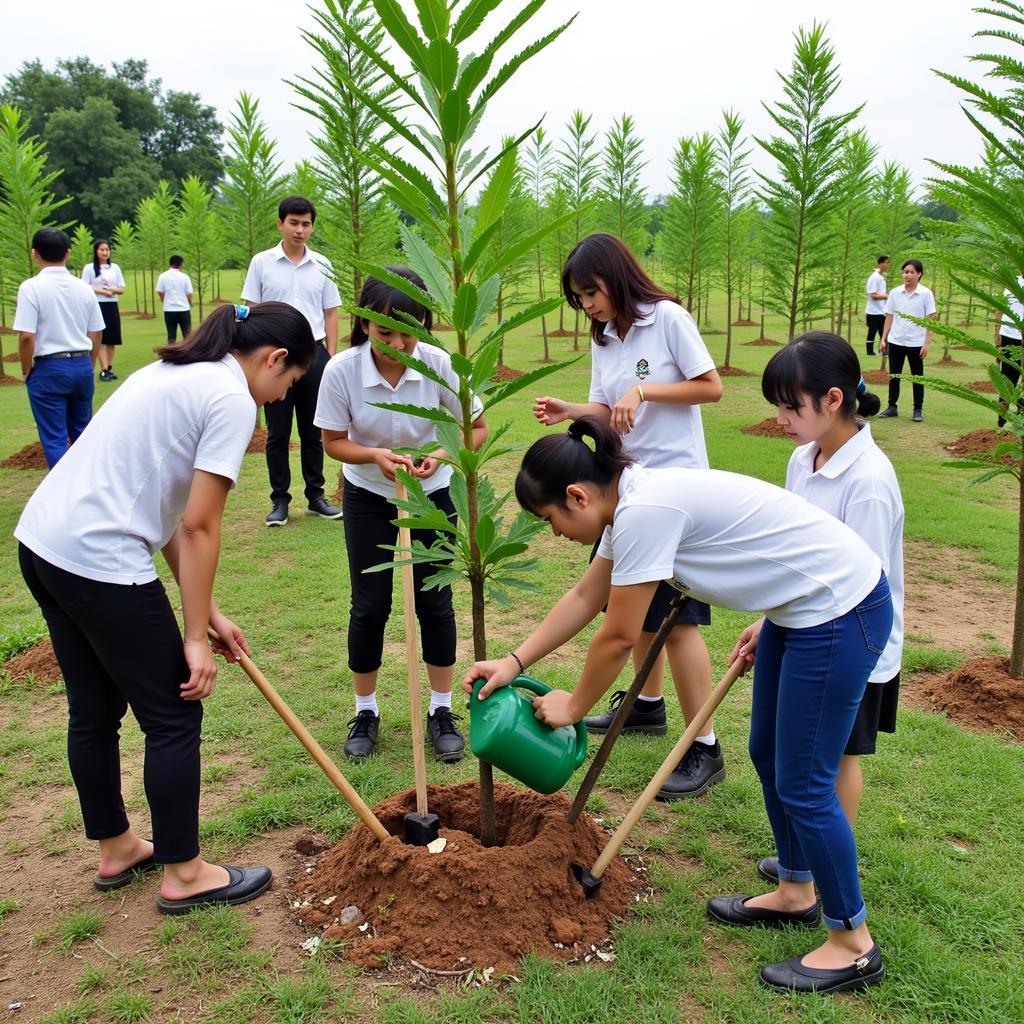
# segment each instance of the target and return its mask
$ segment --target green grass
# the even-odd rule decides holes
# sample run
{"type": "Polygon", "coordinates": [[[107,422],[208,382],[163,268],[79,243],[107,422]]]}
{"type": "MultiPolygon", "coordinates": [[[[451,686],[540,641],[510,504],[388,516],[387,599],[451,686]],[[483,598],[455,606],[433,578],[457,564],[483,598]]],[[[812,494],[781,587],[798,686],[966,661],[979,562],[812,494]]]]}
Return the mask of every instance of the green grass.
{"type": "MultiPolygon", "coordinates": [[[[642,820],[628,844],[651,858],[658,898],[615,928],[615,960],[607,966],[567,969],[533,957],[523,962],[516,982],[432,995],[372,985],[351,975],[344,961],[320,955],[300,970],[282,970],[274,949],[257,943],[244,911],[210,911],[161,924],[140,957],[79,969],[78,1000],[46,1021],[193,1019],[213,1024],[350,1020],[405,1024],[476,1024],[480,1022],[661,1022],[951,1024],[1024,1021],[1024,890],[1014,865],[1024,862],[1024,748],[999,737],[968,734],[937,715],[901,710],[898,729],[864,765],[868,788],[857,832],[871,925],[890,968],[886,984],[858,998],[795,1000],[761,990],[755,978],[760,964],[801,953],[811,945],[805,933],[734,933],[708,924],[703,903],[717,892],[758,892],[754,864],[773,847],[758,782],[745,754],[750,682],[738,682],[715,718],[728,758],[728,778],[708,799],[663,807],[642,820]]],[[[256,662],[329,753],[339,758],[353,704],[345,657],[348,588],[342,525],[296,515],[284,530],[266,531],[267,484],[264,460],[250,455],[228,504],[217,590],[218,603],[246,630],[256,662]]],[[[238,668],[225,667],[205,709],[203,846],[208,856],[245,858],[247,842],[284,826],[303,825],[337,839],[354,825],[354,815],[238,668]]],[[[895,463],[907,507],[906,538],[963,555],[976,577],[1011,593],[1016,561],[1016,494],[1008,480],[970,488],[971,474],[945,468],[942,444],[987,424],[974,407],[929,392],[922,426],[903,418],[874,423],[873,434],[895,463]]],[[[80,828],[64,752],[64,697],[59,690],[0,685],[0,821],[15,802],[59,786],[64,792],[40,831],[5,840],[2,864],[19,854],[53,849],[80,828]]],[[[395,611],[387,631],[379,694],[383,709],[380,756],[343,770],[370,805],[412,783],[400,585],[396,579],[395,611]]],[[[745,436],[738,429],[771,415],[755,377],[726,377],[723,401],[702,411],[712,465],[783,482],[789,442],[745,436]]],[[[585,566],[587,551],[543,534],[535,548],[544,563],[539,592],[508,610],[487,606],[489,647],[497,655],[515,644],[585,566]]],[[[646,783],[674,742],[671,737],[620,740],[588,807],[611,823],[646,783]]],[[[42,620],[18,573],[15,547],[0,546],[0,636],[40,636],[42,620]]],[[[907,671],[946,671],[964,657],[938,630],[919,623],[907,647],[907,671]]],[[[22,388],[0,388],[0,459],[36,439],[22,388]]],[[[7,537],[41,473],[0,469],[0,528],[7,537]]],[[[161,336],[158,322],[125,318],[126,346],[116,362],[121,376],[146,362],[161,336]]],[[[73,944],[98,933],[102,921],[79,914],[34,922],[44,957],[51,941],[73,944]]],[[[573,686],[591,629],[535,669],[551,685],[573,686]]],[[[543,433],[528,411],[535,393],[526,391],[492,414],[493,421],[512,420],[511,440],[524,446],[543,433]]],[[[717,610],[706,636],[717,676],[747,616],[717,610]]],[[[586,357],[536,390],[572,398],[586,395],[590,366],[586,357]]],[[[506,363],[525,371],[539,365],[539,327],[510,338],[506,363]]],[[[758,330],[737,328],[732,363],[757,375],[774,349],[743,346],[758,330]]],[[[430,782],[475,779],[474,761],[451,766],[427,762],[430,782]]],[[[124,759],[140,764],[141,736],[129,715],[121,732],[124,759]]],[[[968,367],[935,371],[961,382],[983,376],[980,356],[957,352],[968,367]]],[[[468,596],[463,589],[455,596],[463,645],[459,666],[468,663],[468,596]]],[[[146,814],[141,782],[124,791],[132,818],[146,814]]],[[[516,463],[512,457],[495,468],[497,486],[509,485],[516,463]]],[[[982,642],[997,643],[1009,630],[994,622],[982,642]]],[[[706,340],[720,361],[726,339],[715,333],[706,340]]],[[[572,339],[555,339],[555,356],[572,354],[572,339]]],[[[670,700],[671,732],[682,732],[679,711],[670,700]]],[[[938,564],[931,575],[948,586],[954,579],[938,564]]]]}
{"type": "Polygon", "coordinates": [[[70,915],[59,922],[58,931],[60,938],[59,948],[65,952],[69,951],[76,945],[88,939],[98,936],[104,922],[103,916],[89,910],[70,915]]]}

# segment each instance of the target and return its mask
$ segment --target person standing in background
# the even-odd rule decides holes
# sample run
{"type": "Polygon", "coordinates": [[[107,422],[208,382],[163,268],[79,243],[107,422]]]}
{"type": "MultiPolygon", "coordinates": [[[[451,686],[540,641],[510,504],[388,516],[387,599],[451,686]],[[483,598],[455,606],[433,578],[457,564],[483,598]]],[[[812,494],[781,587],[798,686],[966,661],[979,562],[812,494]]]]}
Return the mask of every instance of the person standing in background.
{"type": "Polygon", "coordinates": [[[191,303],[193,291],[191,279],[182,271],[184,260],[180,255],[171,255],[169,262],[169,268],[158,277],[155,290],[163,305],[168,344],[173,344],[176,340],[177,329],[180,328],[183,341],[191,332],[191,303]]]}
{"type": "MultiPolygon", "coordinates": [[[[900,376],[905,362],[909,363],[911,374],[918,377],[923,375],[925,359],[930,346],[932,334],[931,330],[910,320],[908,316],[924,319],[935,319],[936,305],[932,291],[920,283],[924,270],[923,263],[915,258],[902,263],[903,285],[892,290],[886,301],[886,316],[879,352],[884,355],[890,347],[889,360],[890,382],[887,409],[879,415],[880,419],[898,417],[897,405],[900,393],[900,376]]],[[[922,422],[924,389],[922,384],[914,382],[912,386],[913,396],[912,422],[922,422]]]]}
{"type": "Polygon", "coordinates": [[[294,415],[298,427],[302,471],[309,513],[328,519],[341,519],[343,512],[325,498],[324,489],[322,435],[314,420],[321,378],[328,360],[337,350],[339,294],[329,260],[306,245],[314,229],[316,210],[313,202],[302,196],[292,194],[279,203],[277,226],[283,240],[274,248],[255,254],[250,263],[242,291],[242,301],[248,303],[275,300],[285,302],[300,310],[309,323],[317,343],[316,357],[305,375],[278,401],[267,404],[265,411],[267,427],[266,458],[271,488],[271,509],[264,521],[269,528],[287,525],[291,477],[288,453],[294,415]]]}
{"type": "Polygon", "coordinates": [[[14,329],[18,334],[19,354],[32,412],[48,467],[52,468],[81,434],[92,417],[92,403],[95,387],[93,371],[97,358],[104,323],[97,297],[89,287],[71,275],[65,267],[71,244],[62,230],[43,228],[32,237],[32,257],[41,269],[36,276],[22,283],[18,290],[14,329]]]}
{"type": "Polygon", "coordinates": [[[865,315],[867,330],[866,355],[874,355],[874,341],[876,337],[881,338],[885,320],[885,304],[888,297],[887,285],[885,277],[890,265],[890,256],[881,254],[876,261],[876,269],[869,277],[866,284],[867,301],[865,309],[865,315]]]}
{"type": "Polygon", "coordinates": [[[113,369],[114,348],[122,344],[121,326],[118,301],[118,296],[125,292],[125,281],[120,267],[111,261],[111,248],[109,240],[100,237],[93,242],[93,261],[82,269],[82,280],[91,287],[97,296],[104,322],[104,326],[100,349],[100,381],[112,382],[118,379],[113,369]]]}

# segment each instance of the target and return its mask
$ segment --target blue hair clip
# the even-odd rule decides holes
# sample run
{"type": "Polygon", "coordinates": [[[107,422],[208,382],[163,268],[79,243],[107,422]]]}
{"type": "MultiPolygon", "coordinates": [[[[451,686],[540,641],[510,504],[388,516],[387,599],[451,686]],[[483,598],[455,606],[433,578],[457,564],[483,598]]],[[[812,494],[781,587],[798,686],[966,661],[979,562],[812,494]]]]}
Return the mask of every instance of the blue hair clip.
{"type": "Polygon", "coordinates": [[[245,320],[249,315],[251,311],[250,307],[246,306],[247,305],[236,304],[234,308],[235,310],[235,322],[239,323],[245,320]]]}
{"type": "Polygon", "coordinates": [[[864,379],[862,375],[859,380],[856,390],[858,394],[864,393],[866,390],[866,384],[864,379]]]}

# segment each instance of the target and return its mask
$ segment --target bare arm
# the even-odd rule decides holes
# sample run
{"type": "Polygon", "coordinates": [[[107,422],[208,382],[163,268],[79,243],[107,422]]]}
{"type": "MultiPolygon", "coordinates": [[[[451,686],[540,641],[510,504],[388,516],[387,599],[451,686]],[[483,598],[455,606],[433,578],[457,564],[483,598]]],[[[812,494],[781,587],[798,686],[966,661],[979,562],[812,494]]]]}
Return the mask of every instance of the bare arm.
{"type": "Polygon", "coordinates": [[[887,341],[892,325],[895,314],[889,313],[886,316],[880,341],[879,349],[881,354],[884,354],[887,346],[887,341]]]}
{"type": "Polygon", "coordinates": [[[362,445],[349,439],[347,431],[337,431],[322,429],[324,451],[332,458],[340,462],[354,465],[375,463],[387,480],[395,481],[395,469],[401,467],[412,473],[414,469],[410,456],[396,454],[388,449],[362,445]]]}
{"type": "Polygon", "coordinates": [[[654,383],[647,385],[641,383],[628,389],[611,410],[609,425],[619,433],[626,434],[634,427],[636,414],[642,402],[656,402],[674,405],[700,405],[719,401],[723,392],[722,382],[717,370],[711,370],[694,378],[674,383],[654,383]]]}
{"type": "Polygon", "coordinates": [[[339,323],[339,316],[338,307],[324,310],[325,324],[325,346],[329,356],[335,355],[337,350],[339,323]]]}
{"type": "Polygon", "coordinates": [[[103,331],[90,331],[86,333],[92,343],[92,348],[90,352],[90,359],[92,365],[95,369],[98,359],[102,336],[103,331]]]}
{"type": "Polygon", "coordinates": [[[35,343],[35,333],[31,332],[19,332],[18,337],[18,348],[21,368],[23,377],[27,377],[32,367],[35,343]]]}

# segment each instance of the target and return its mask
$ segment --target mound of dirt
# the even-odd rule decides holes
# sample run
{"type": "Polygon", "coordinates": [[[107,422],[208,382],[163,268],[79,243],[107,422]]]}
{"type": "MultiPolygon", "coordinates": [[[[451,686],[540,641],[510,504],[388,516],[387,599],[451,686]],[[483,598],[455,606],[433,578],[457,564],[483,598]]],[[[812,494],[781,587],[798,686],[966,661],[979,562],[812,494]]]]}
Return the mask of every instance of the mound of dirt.
{"type": "MultiPolygon", "coordinates": [[[[246,450],[246,454],[261,453],[265,453],[266,449],[267,435],[267,430],[263,427],[256,427],[251,438],[246,450]]],[[[293,440],[289,442],[289,451],[297,450],[300,446],[298,442],[293,440]]]]}
{"type": "Polygon", "coordinates": [[[782,428],[774,418],[767,418],[758,423],[741,428],[741,432],[748,435],[754,436],[776,438],[784,438],[786,435],[782,428]]]}
{"type": "Polygon", "coordinates": [[[3,361],[9,363],[16,363],[20,361],[20,356],[18,352],[13,352],[8,354],[4,357],[3,361]]]}
{"type": "Polygon", "coordinates": [[[998,394],[997,389],[990,379],[968,382],[965,386],[975,392],[989,394],[998,394]]]}
{"type": "Polygon", "coordinates": [[[719,375],[725,377],[743,377],[756,376],[753,373],[734,366],[726,366],[721,365],[716,367],[716,369],[719,375]]]}
{"type": "Polygon", "coordinates": [[[760,337],[741,344],[750,347],[760,347],[764,346],[779,347],[783,344],[775,339],[764,337],[760,337]]]}
{"type": "Polygon", "coordinates": [[[862,372],[862,375],[865,382],[869,384],[888,385],[890,378],[889,374],[886,370],[879,369],[862,372]]]}
{"type": "MultiPolygon", "coordinates": [[[[495,786],[498,845],[485,849],[479,842],[479,802],[477,783],[428,787],[429,809],[440,817],[440,836],[448,841],[443,851],[434,855],[424,847],[407,846],[399,839],[380,844],[362,824],[321,856],[310,874],[297,880],[297,916],[307,928],[316,929],[323,938],[347,943],[344,954],[351,963],[379,970],[391,956],[439,970],[495,969],[499,974],[515,972],[520,957],[531,951],[553,958],[572,959],[607,941],[609,924],[624,914],[642,885],[625,861],[616,858],[605,873],[600,891],[589,900],[572,873],[572,864],[592,865],[609,837],[585,814],[572,827],[564,820],[569,801],[562,795],[546,796],[500,784],[495,786]],[[346,924],[339,923],[342,910],[354,905],[362,914],[346,924]]],[[[415,791],[409,790],[390,797],[373,810],[391,834],[401,836],[405,815],[415,809],[415,791]]]]}
{"type": "MultiPolygon", "coordinates": [[[[989,454],[998,443],[1012,439],[1012,435],[1007,432],[990,429],[978,429],[962,436],[954,441],[942,446],[946,451],[955,456],[962,458],[989,454]]],[[[1012,464],[1016,461],[1009,455],[1005,455],[1002,460],[1008,464],[1012,464]]]]}
{"type": "Polygon", "coordinates": [[[956,360],[946,354],[937,362],[937,365],[948,367],[963,367],[969,364],[956,360]]]}
{"type": "Polygon", "coordinates": [[[4,373],[0,373],[0,387],[7,386],[20,386],[24,384],[24,379],[19,376],[15,376],[4,373]]]}
{"type": "Polygon", "coordinates": [[[49,683],[62,679],[62,673],[57,663],[50,638],[45,639],[3,663],[3,673],[10,677],[11,681],[18,682],[34,677],[37,682],[49,683]]]}
{"type": "Polygon", "coordinates": [[[756,326],[757,322],[753,320],[749,319],[739,319],[734,321],[733,322],[733,326],[756,326]]]}
{"type": "Polygon", "coordinates": [[[548,337],[560,338],[565,337],[572,337],[576,336],[576,332],[572,330],[564,328],[548,331],[548,337]]]}
{"type": "Polygon", "coordinates": [[[506,365],[499,365],[496,370],[495,377],[498,381],[510,381],[522,376],[524,372],[506,365]]]}
{"type": "Polygon", "coordinates": [[[944,711],[953,720],[970,728],[984,730],[1007,730],[1019,740],[1024,741],[1024,702],[1020,699],[1024,682],[1009,675],[1009,659],[1001,656],[985,656],[969,660],[953,672],[930,679],[921,690],[937,709],[944,711]]]}
{"type": "Polygon", "coordinates": [[[0,468],[29,469],[48,469],[41,444],[37,441],[26,446],[0,462],[0,468]]]}

